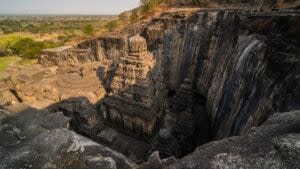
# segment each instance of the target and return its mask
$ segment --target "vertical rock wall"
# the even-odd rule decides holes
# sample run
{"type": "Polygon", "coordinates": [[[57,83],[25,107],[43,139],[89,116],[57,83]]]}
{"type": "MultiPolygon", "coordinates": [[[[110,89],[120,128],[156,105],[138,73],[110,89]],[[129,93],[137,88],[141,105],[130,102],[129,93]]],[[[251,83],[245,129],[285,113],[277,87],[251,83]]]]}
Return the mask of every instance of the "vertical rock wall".
{"type": "Polygon", "coordinates": [[[168,0],[168,4],[180,6],[184,5],[188,6],[192,6],[211,7],[230,7],[239,8],[246,9],[244,8],[250,9],[259,10],[263,8],[265,9],[278,8],[284,8],[293,7],[297,6],[297,0],[168,0]]]}
{"type": "MultiPolygon", "coordinates": [[[[296,36],[292,42],[284,38],[289,34],[297,35],[297,29],[292,28],[299,22],[299,16],[280,13],[275,14],[275,17],[271,18],[269,13],[244,13],[236,11],[210,11],[206,12],[201,12],[187,19],[182,24],[173,24],[173,26],[161,31],[163,38],[159,39],[150,39],[149,43],[152,47],[160,41],[160,47],[153,48],[156,59],[164,73],[165,81],[170,90],[176,91],[186,77],[192,79],[192,87],[201,95],[207,98],[206,107],[211,119],[215,137],[222,138],[231,135],[236,135],[242,133],[249,127],[259,125],[273,112],[278,111],[287,111],[291,109],[299,108],[299,76],[299,48],[296,36]],[[290,20],[286,27],[280,26],[284,20],[290,20]],[[269,23],[273,23],[272,27],[269,23]]],[[[152,27],[164,27],[160,24],[166,25],[170,24],[170,20],[165,19],[153,24],[152,27]]],[[[148,38],[151,34],[155,34],[157,29],[150,28],[144,32],[148,38]]]]}

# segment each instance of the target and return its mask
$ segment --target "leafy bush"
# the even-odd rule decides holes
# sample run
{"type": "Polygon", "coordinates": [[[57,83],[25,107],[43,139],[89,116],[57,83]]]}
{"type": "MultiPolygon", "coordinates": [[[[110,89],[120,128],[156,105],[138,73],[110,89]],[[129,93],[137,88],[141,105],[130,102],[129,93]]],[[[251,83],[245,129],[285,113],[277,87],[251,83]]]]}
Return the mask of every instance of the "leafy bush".
{"type": "Polygon", "coordinates": [[[3,27],[5,26],[1,27],[1,29],[4,34],[8,34],[13,33],[13,31],[7,27],[3,27]]]}
{"type": "Polygon", "coordinates": [[[69,41],[76,36],[75,32],[72,30],[68,31],[64,31],[64,34],[62,35],[60,35],[56,38],[62,42],[68,42],[69,41]]]}
{"type": "Polygon", "coordinates": [[[15,43],[21,39],[25,37],[23,37],[15,35],[4,35],[6,36],[1,36],[0,41],[0,48],[1,48],[5,50],[9,49],[11,45],[15,43]]]}
{"type": "Polygon", "coordinates": [[[85,33],[87,35],[92,35],[94,31],[94,27],[90,24],[86,25],[83,29],[83,33],[85,33]]]}
{"type": "Polygon", "coordinates": [[[144,15],[145,15],[152,11],[159,5],[164,1],[162,0],[149,0],[147,1],[146,1],[142,4],[141,9],[141,14],[144,15]]]}
{"type": "Polygon", "coordinates": [[[6,34],[17,32],[29,32],[34,34],[39,33],[49,33],[64,30],[80,30],[83,32],[86,28],[87,30],[87,34],[94,32],[94,28],[99,26],[103,24],[105,21],[100,17],[79,17],[74,19],[73,17],[69,18],[70,17],[57,17],[60,19],[54,18],[55,19],[44,17],[40,17],[34,18],[23,16],[25,17],[18,17],[16,18],[12,17],[8,19],[6,19],[0,20],[0,32],[2,32],[6,34]]]}
{"type": "Polygon", "coordinates": [[[137,10],[133,10],[130,17],[130,21],[133,22],[137,20],[138,18],[138,11],[137,10]]]}
{"type": "Polygon", "coordinates": [[[58,47],[60,44],[52,42],[44,41],[46,42],[37,42],[30,38],[25,38],[20,40],[10,47],[13,53],[18,55],[23,58],[28,59],[36,58],[41,52],[43,49],[50,48],[58,47]]]}
{"type": "Polygon", "coordinates": [[[118,26],[119,24],[117,20],[112,20],[114,21],[109,21],[105,26],[106,29],[110,31],[114,31],[118,26]]]}
{"type": "Polygon", "coordinates": [[[118,20],[119,18],[120,22],[125,23],[128,21],[128,15],[127,17],[126,13],[121,13],[118,17],[118,20]]]}
{"type": "Polygon", "coordinates": [[[73,37],[74,36],[66,35],[60,35],[56,38],[61,42],[67,42],[71,41],[71,40],[73,37]]]}
{"type": "Polygon", "coordinates": [[[34,58],[40,53],[43,48],[43,44],[40,42],[36,42],[33,40],[29,38],[24,38],[26,39],[22,39],[16,43],[12,46],[11,47],[11,51],[12,49],[13,53],[19,55],[20,57],[29,59],[34,58]]]}

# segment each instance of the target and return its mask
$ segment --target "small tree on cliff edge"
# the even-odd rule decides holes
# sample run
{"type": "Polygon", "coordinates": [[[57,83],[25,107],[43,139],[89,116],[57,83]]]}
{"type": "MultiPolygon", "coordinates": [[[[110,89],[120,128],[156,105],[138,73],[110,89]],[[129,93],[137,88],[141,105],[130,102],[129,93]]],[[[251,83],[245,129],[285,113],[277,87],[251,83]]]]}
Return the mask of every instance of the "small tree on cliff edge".
{"type": "Polygon", "coordinates": [[[133,22],[137,20],[138,18],[138,11],[137,10],[133,10],[130,17],[130,21],[133,22]]]}
{"type": "Polygon", "coordinates": [[[149,2],[149,0],[140,0],[140,4],[143,5],[149,2]]]}
{"type": "Polygon", "coordinates": [[[150,12],[152,11],[164,1],[162,0],[146,0],[142,2],[141,3],[141,11],[142,15],[146,15],[150,12]]]}

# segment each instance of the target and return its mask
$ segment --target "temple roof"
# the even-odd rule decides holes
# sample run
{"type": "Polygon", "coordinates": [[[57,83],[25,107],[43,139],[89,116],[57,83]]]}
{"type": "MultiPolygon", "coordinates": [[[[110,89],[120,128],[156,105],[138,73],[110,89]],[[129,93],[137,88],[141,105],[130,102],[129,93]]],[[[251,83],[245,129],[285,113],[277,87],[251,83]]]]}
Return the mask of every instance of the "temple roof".
{"type": "Polygon", "coordinates": [[[141,52],[147,51],[147,43],[145,38],[144,38],[138,34],[134,36],[129,39],[129,48],[130,52],[136,53],[140,53],[141,52]]]}

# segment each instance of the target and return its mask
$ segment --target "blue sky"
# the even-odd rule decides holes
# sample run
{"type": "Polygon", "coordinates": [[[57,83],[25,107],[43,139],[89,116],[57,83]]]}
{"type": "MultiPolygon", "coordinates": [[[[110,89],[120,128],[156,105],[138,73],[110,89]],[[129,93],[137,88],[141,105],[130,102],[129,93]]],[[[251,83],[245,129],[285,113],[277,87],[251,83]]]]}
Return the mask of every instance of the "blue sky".
{"type": "Polygon", "coordinates": [[[0,14],[118,14],[123,11],[131,9],[137,7],[139,4],[139,0],[0,0],[0,14]]]}

